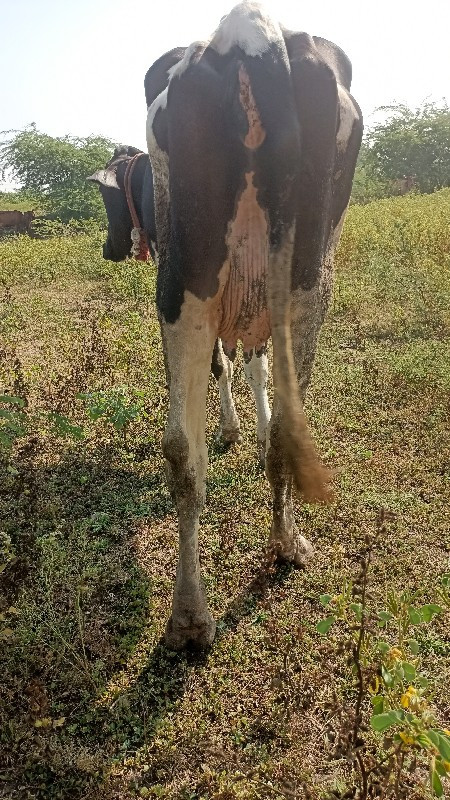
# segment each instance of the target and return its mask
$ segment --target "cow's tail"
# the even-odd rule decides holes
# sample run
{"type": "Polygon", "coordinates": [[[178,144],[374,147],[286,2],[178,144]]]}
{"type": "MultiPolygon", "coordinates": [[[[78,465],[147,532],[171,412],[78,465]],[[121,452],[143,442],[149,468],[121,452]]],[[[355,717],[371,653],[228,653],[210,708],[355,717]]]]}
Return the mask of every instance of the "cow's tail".
{"type": "Polygon", "coordinates": [[[281,411],[281,435],[284,459],[289,471],[292,475],[295,488],[307,502],[321,501],[326,502],[331,500],[330,475],[320,461],[310,433],[299,390],[294,362],[291,335],[290,304],[291,261],[288,257],[289,242],[285,245],[286,253],[280,252],[269,258],[268,297],[271,320],[273,351],[275,401],[281,411]]]}
{"type": "MultiPolygon", "coordinates": [[[[278,52],[280,59],[278,69],[276,58],[271,58],[265,71],[264,56],[256,67],[253,59],[246,60],[245,67],[249,82],[251,110],[248,116],[250,128],[254,129],[255,159],[258,163],[258,152],[266,149],[265,155],[259,163],[262,170],[267,170],[265,181],[270,196],[266,196],[270,229],[270,241],[267,278],[268,302],[271,319],[274,365],[274,386],[278,408],[281,412],[281,435],[285,462],[293,477],[294,486],[307,502],[331,500],[330,475],[320,461],[309,430],[298,385],[294,361],[291,334],[291,275],[294,252],[296,217],[296,187],[299,176],[300,143],[298,119],[292,92],[292,86],[287,65],[287,54],[283,51],[284,43],[279,43],[278,52]],[[274,108],[278,101],[279,108],[274,108]]],[[[251,147],[250,130],[247,139],[251,147]]]]}

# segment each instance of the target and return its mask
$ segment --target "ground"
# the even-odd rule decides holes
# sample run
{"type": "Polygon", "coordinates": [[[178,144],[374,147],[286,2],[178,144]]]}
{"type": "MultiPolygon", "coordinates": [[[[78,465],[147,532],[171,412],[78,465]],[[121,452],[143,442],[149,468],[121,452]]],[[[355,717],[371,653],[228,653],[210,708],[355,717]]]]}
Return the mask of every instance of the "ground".
{"type": "MultiPolygon", "coordinates": [[[[407,591],[416,603],[435,602],[442,574],[447,571],[450,547],[450,452],[448,430],[450,374],[449,190],[427,197],[407,197],[351,208],[338,258],[333,305],[323,331],[306,407],[319,451],[334,473],[335,502],[328,507],[296,505],[298,526],[315,547],[315,558],[306,572],[272,564],[266,545],[270,522],[270,492],[257,463],[254,407],[240,361],[235,372],[234,389],[244,441],[227,451],[216,441],[218,394],[212,377],[208,405],[209,463],[206,506],[201,525],[201,560],[208,598],[219,628],[211,650],[173,655],[161,642],[170,607],[177,551],[175,515],[166,486],[161,446],[167,403],[161,348],[154,306],[154,269],[136,262],[113,266],[101,260],[102,235],[61,237],[39,241],[22,237],[0,242],[0,391],[26,400],[26,406],[4,403],[0,539],[0,635],[2,643],[0,798],[123,800],[139,797],[203,800],[325,797],[332,791],[343,792],[350,779],[348,762],[330,755],[335,702],[352,704],[355,684],[339,649],[340,627],[323,638],[315,627],[324,614],[319,595],[338,595],[356,573],[365,535],[373,535],[382,508],[390,513],[375,549],[369,584],[369,606],[384,608],[392,594],[407,591]]],[[[450,641],[444,612],[417,630],[423,668],[433,688],[433,714],[447,728],[450,641]]],[[[419,772],[410,799],[427,797],[426,772],[419,772]]]]}

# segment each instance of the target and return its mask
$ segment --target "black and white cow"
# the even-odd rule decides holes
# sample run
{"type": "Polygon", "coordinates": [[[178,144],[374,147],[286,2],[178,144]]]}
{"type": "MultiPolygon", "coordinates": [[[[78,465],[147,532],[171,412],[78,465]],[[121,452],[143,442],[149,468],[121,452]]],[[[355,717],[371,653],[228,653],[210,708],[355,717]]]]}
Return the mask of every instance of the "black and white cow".
{"type": "Polygon", "coordinates": [[[201,579],[198,546],[199,516],[203,507],[207,458],[205,439],[205,406],[211,355],[217,338],[222,340],[225,353],[231,355],[240,339],[246,355],[261,351],[271,335],[273,347],[275,400],[267,438],[266,471],[273,494],[273,517],[270,541],[280,557],[304,565],[313,549],[295,528],[291,490],[296,489],[307,501],[329,499],[328,475],[320,463],[309,434],[302,403],[311,372],[318,336],[331,292],[333,257],[347,208],[362,131],[362,116],[350,93],[351,64],[341,49],[323,39],[282,29],[256,3],[247,1],[236,6],[221,22],[209,41],[193,43],[168,69],[168,86],[161,88],[161,74],[167,70],[163,57],[147,73],[145,84],[148,107],[147,138],[154,183],[158,261],[157,297],[170,389],[170,408],[162,447],[169,466],[170,484],[178,512],[180,549],[172,613],[166,632],[166,642],[177,649],[190,640],[204,646],[214,638],[215,624],[209,612],[201,579]]]}
{"type": "Polygon", "coordinates": [[[171,488],[178,510],[180,549],[172,613],[165,636],[169,646],[180,647],[190,640],[203,644],[212,642],[216,626],[209,612],[201,580],[198,547],[198,518],[203,507],[207,453],[205,442],[205,405],[211,352],[219,336],[226,353],[231,354],[241,339],[245,354],[257,351],[273,338],[275,402],[267,445],[266,471],[273,493],[272,543],[280,556],[303,565],[313,550],[295,527],[291,495],[293,486],[308,500],[329,498],[328,475],[318,461],[303,412],[302,399],[310,377],[317,339],[331,292],[333,255],[344,220],[362,134],[362,117],[350,93],[351,65],[344,53],[329,41],[281,29],[256,3],[245,1],[236,6],[221,22],[209,41],[193,43],[170,71],[169,85],[162,91],[151,67],[145,79],[148,106],[147,139],[154,180],[158,258],[157,300],[170,380],[170,405],[163,447],[169,467],[171,488]]]}

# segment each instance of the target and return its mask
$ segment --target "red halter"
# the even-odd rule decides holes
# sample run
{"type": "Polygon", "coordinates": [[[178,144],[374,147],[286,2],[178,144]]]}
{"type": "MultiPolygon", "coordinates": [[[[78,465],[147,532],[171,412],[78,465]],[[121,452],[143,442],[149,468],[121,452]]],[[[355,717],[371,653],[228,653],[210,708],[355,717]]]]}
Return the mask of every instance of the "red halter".
{"type": "Polygon", "coordinates": [[[131,234],[132,243],[131,250],[131,255],[138,260],[143,261],[147,261],[150,254],[147,239],[145,232],[141,226],[136,210],[132,196],[131,183],[132,174],[138,159],[143,156],[149,158],[145,153],[138,153],[130,159],[125,170],[124,181],[124,187],[128,206],[132,220],[133,226],[131,234]]]}

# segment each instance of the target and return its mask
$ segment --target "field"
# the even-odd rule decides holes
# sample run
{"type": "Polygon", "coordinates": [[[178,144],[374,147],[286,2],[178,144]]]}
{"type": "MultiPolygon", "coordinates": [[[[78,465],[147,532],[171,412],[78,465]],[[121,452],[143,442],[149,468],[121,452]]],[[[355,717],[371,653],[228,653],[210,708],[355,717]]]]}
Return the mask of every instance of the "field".
{"type": "MultiPolygon", "coordinates": [[[[254,407],[240,361],[235,370],[234,390],[244,441],[228,451],[217,442],[218,392],[211,377],[208,412],[209,471],[201,534],[202,568],[211,609],[219,623],[217,637],[209,652],[170,653],[161,642],[169,611],[177,552],[176,519],[166,486],[161,448],[167,398],[154,299],[154,270],[135,262],[112,266],[101,259],[102,234],[31,240],[25,237],[0,241],[0,392],[19,399],[0,403],[0,565],[1,575],[0,796],[9,800],[128,800],[139,797],[197,800],[315,799],[358,796],[357,760],[336,745],[344,738],[347,715],[358,701],[358,667],[349,656],[347,637],[358,630],[358,617],[345,620],[347,595],[371,548],[364,616],[378,620],[366,631],[360,751],[368,763],[394,746],[367,725],[382,675],[385,696],[403,695],[415,676],[405,670],[390,689],[385,673],[407,660],[422,674],[420,715],[450,727],[448,582],[450,543],[450,441],[448,432],[450,385],[450,189],[428,196],[408,196],[350,208],[337,260],[334,300],[322,332],[313,378],[307,397],[307,411],[322,458],[333,470],[336,500],[330,507],[296,505],[298,526],[315,546],[315,558],[307,572],[273,564],[266,550],[271,504],[268,483],[257,465],[254,407]],[[325,636],[316,629],[330,603],[338,620],[325,636]],[[414,618],[414,608],[434,609],[430,614],[414,618]],[[409,613],[404,628],[395,621],[409,613]]],[[[397,752],[409,767],[400,785],[393,773],[383,796],[420,800],[429,796],[428,757],[398,740],[397,752]]]]}

